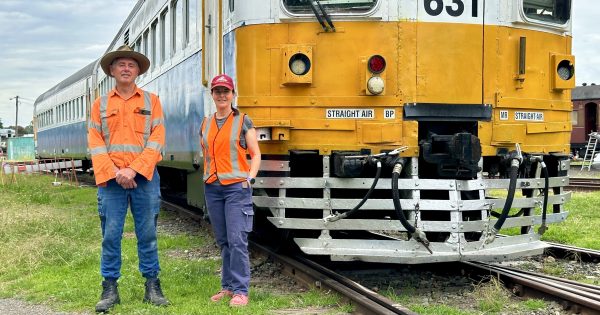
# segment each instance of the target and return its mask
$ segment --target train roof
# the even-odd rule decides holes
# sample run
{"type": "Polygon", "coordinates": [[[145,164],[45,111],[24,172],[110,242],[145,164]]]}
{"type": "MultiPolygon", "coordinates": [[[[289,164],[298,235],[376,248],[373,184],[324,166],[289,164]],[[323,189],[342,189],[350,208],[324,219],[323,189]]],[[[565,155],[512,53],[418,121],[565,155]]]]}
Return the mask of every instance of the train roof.
{"type": "Polygon", "coordinates": [[[138,1],[133,8],[119,30],[115,36],[105,52],[105,54],[108,53],[119,39],[129,25],[131,21],[144,2],[146,0],[138,0],[138,1]]]}
{"type": "Polygon", "coordinates": [[[572,97],[571,97],[573,101],[578,100],[591,100],[600,99],[600,85],[588,85],[586,86],[579,86],[575,88],[572,92],[572,97]]]}
{"type": "Polygon", "coordinates": [[[55,94],[59,92],[65,88],[83,79],[92,75],[96,67],[98,60],[98,58],[72,75],[67,78],[48,90],[42,94],[35,100],[35,104],[45,99],[50,96],[55,94]]]}

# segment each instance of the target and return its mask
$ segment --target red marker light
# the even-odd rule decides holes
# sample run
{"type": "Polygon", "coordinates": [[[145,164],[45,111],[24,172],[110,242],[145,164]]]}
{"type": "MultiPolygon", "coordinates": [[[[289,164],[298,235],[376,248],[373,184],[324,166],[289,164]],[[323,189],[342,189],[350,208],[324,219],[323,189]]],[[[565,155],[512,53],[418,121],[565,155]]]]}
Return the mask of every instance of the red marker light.
{"type": "Polygon", "coordinates": [[[368,70],[375,74],[379,74],[385,70],[386,64],[385,59],[380,55],[374,55],[369,58],[368,63],[368,70]]]}

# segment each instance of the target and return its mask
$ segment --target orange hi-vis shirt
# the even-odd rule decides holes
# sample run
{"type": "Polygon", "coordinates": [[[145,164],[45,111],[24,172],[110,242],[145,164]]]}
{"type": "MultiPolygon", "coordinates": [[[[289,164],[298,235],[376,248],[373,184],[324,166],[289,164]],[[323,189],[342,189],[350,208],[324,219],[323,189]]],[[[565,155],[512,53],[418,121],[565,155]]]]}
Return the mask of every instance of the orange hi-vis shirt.
{"type": "Polygon", "coordinates": [[[204,156],[204,174],[203,178],[205,183],[209,184],[214,182],[218,179],[221,184],[226,185],[245,181],[249,174],[250,166],[246,157],[247,152],[240,144],[240,140],[244,119],[244,114],[234,115],[232,113],[227,118],[223,125],[219,130],[216,120],[216,113],[209,118],[205,118],[201,127],[202,135],[201,144],[204,156]]]}
{"type": "Polygon", "coordinates": [[[88,128],[88,144],[94,170],[96,184],[100,185],[116,177],[116,169],[131,168],[151,181],[157,163],[162,160],[162,153],[165,141],[165,131],[163,113],[159,98],[153,94],[136,87],[134,95],[125,101],[114,88],[107,95],[96,99],[91,109],[91,115],[88,128]]]}

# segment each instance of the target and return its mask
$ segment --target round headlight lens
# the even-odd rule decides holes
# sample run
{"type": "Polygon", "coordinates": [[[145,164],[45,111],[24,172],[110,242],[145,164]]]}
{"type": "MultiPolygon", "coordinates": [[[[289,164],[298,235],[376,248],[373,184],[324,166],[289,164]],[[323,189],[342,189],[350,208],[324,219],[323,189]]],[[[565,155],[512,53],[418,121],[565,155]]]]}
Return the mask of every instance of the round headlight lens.
{"type": "Polygon", "coordinates": [[[310,59],[305,55],[301,53],[297,53],[290,58],[289,65],[290,70],[296,75],[304,75],[309,72],[310,68],[310,59]]]}
{"type": "Polygon", "coordinates": [[[375,76],[368,79],[367,84],[367,88],[371,94],[376,95],[378,95],[382,93],[384,89],[385,85],[384,81],[381,77],[377,76],[375,76]]]}
{"type": "Polygon", "coordinates": [[[559,64],[557,68],[557,73],[560,78],[564,80],[568,80],[572,78],[574,73],[574,68],[568,60],[562,60],[559,64]]]}

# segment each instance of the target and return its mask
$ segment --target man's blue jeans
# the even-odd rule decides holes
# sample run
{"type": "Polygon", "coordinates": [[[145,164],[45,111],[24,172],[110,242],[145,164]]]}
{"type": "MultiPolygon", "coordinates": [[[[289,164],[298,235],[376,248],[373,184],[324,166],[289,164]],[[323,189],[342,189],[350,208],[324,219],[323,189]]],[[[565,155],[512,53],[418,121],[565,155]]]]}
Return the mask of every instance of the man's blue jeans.
{"type": "Polygon", "coordinates": [[[105,278],[111,278],[118,279],[121,275],[121,243],[124,225],[128,207],[130,206],[134,220],[139,262],[139,270],[145,278],[157,278],[160,269],[158,259],[157,236],[156,229],[160,203],[160,179],[156,168],[152,179],[150,182],[144,177],[138,174],[135,178],[137,185],[136,189],[123,189],[114,179],[109,181],[105,187],[98,187],[98,209],[101,222],[102,236],[101,275],[105,278]]]}
{"type": "Polygon", "coordinates": [[[222,288],[232,291],[236,294],[248,295],[250,280],[250,267],[248,247],[248,235],[252,230],[254,213],[252,199],[252,188],[245,182],[228,185],[210,184],[205,185],[205,195],[211,224],[215,235],[216,241],[221,250],[222,264],[222,275],[221,284],[222,288]]]}

